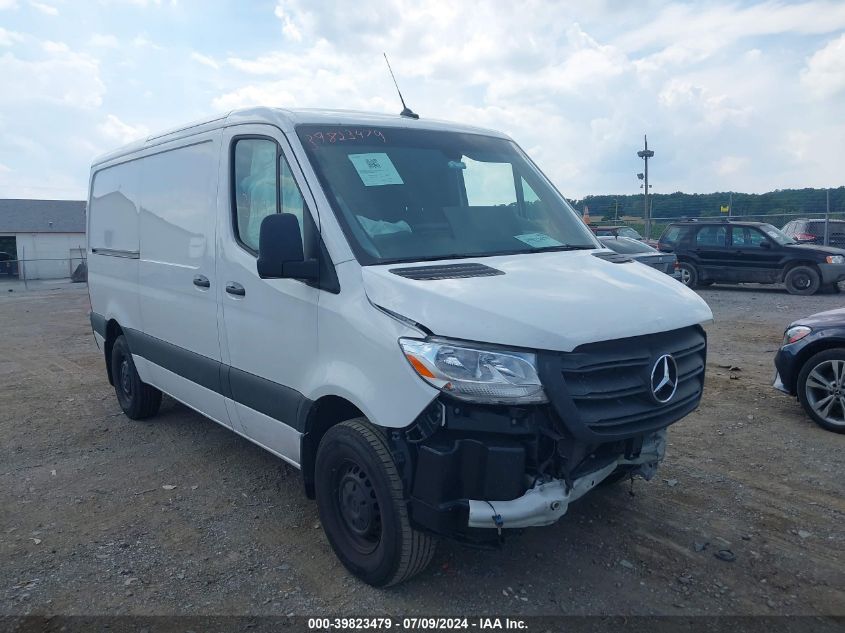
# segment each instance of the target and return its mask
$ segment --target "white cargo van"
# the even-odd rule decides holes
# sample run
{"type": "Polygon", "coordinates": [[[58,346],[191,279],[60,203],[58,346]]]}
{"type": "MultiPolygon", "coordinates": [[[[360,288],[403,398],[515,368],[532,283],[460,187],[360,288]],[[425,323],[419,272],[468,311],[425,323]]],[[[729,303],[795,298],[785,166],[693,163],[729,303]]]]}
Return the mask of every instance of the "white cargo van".
{"type": "Polygon", "coordinates": [[[323,528],[338,557],[350,571],[372,585],[390,585],[418,573],[431,559],[438,536],[479,543],[497,542],[503,530],[555,523],[575,500],[603,481],[637,475],[650,479],[664,454],[667,427],[698,407],[704,381],[706,340],[701,324],[713,318],[701,298],[670,277],[602,248],[553,185],[511,139],[498,132],[422,119],[333,111],[249,109],[149,138],[97,159],[91,170],[88,231],[91,322],[121,408],[133,420],[156,415],[163,392],[302,469],[306,494],[316,498],[323,528]]]}

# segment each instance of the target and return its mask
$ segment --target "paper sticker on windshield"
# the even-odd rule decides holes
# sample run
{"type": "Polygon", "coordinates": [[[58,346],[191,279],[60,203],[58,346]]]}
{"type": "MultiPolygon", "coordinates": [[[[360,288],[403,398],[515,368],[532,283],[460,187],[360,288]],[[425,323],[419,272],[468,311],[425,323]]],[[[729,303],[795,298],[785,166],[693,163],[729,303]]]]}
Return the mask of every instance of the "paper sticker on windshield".
{"type": "Polygon", "coordinates": [[[362,181],[365,186],[379,186],[397,184],[405,184],[390,159],[386,153],[366,153],[364,154],[351,154],[347,156],[352,163],[362,181]]]}
{"type": "Polygon", "coordinates": [[[514,236],[514,237],[519,240],[534,248],[538,248],[562,246],[564,244],[542,233],[530,233],[514,236]]]}

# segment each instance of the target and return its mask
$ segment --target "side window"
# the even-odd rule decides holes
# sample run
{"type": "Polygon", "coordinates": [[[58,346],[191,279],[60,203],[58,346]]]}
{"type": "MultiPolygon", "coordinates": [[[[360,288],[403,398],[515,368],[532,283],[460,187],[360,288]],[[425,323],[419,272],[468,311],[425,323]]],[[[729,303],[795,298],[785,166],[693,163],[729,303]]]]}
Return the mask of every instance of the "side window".
{"type": "Polygon", "coordinates": [[[732,246],[740,248],[759,248],[761,243],[766,241],[766,236],[758,230],[747,227],[733,226],[731,230],[732,246]]]}
{"type": "Polygon", "coordinates": [[[272,139],[239,139],[235,144],[233,177],[235,212],[235,229],[237,236],[244,245],[257,252],[260,224],[264,217],[277,212],[277,199],[278,185],[276,165],[277,145],[272,139]]]}
{"type": "Polygon", "coordinates": [[[513,166],[509,163],[480,162],[464,157],[462,162],[466,165],[463,174],[468,206],[499,206],[516,205],[517,200],[513,174],[513,166]]]}
{"type": "Polygon", "coordinates": [[[782,230],[786,235],[791,236],[795,233],[794,232],[795,222],[793,221],[788,223],[784,226],[782,230]]]}
{"type": "Polygon", "coordinates": [[[318,231],[305,203],[288,162],[280,152],[277,143],[272,139],[248,138],[235,141],[233,180],[235,210],[234,227],[238,238],[244,246],[254,251],[258,251],[260,226],[264,218],[275,213],[289,213],[297,217],[302,235],[305,257],[316,257],[319,249],[318,231]]]}
{"type": "Polygon", "coordinates": [[[705,246],[724,247],[726,243],[727,228],[724,226],[705,226],[700,229],[696,236],[696,244],[699,246],[705,246]]]}
{"type": "Polygon", "coordinates": [[[673,244],[679,241],[679,239],[681,232],[681,227],[677,226],[670,226],[660,240],[668,244],[673,244]]]}

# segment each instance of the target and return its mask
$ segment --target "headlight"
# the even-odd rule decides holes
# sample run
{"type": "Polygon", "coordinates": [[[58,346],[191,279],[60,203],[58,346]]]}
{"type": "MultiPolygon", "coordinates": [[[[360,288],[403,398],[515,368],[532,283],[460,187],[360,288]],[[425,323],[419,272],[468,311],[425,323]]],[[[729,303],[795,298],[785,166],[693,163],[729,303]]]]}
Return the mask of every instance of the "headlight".
{"type": "Polygon", "coordinates": [[[811,328],[801,325],[788,328],[784,334],[783,345],[794,343],[804,338],[811,332],[811,328]]]}
{"type": "Polygon", "coordinates": [[[829,264],[841,264],[845,263],[845,256],[841,255],[826,256],[826,262],[829,264]]]}
{"type": "Polygon", "coordinates": [[[401,338],[399,343],[407,359],[418,375],[434,387],[459,399],[482,403],[500,403],[523,404],[548,402],[538,375],[535,354],[513,351],[489,349],[479,345],[453,342],[443,339],[420,340],[401,338]]]}

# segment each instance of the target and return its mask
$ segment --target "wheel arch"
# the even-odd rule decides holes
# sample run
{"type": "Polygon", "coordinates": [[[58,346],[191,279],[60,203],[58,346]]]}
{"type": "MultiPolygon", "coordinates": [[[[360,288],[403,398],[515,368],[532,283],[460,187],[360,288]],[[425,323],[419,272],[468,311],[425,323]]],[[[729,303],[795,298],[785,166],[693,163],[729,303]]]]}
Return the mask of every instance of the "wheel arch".
{"type": "Polygon", "coordinates": [[[799,266],[806,266],[814,269],[821,279],[821,272],[819,268],[818,263],[810,260],[797,260],[787,262],[784,266],[780,278],[780,282],[784,282],[789,272],[793,269],[799,266]]]}
{"type": "Polygon", "coordinates": [[[798,390],[798,378],[805,365],[812,357],[821,352],[836,349],[841,349],[845,354],[845,338],[841,337],[831,338],[826,337],[812,342],[805,347],[797,354],[795,363],[796,369],[790,385],[786,385],[793,393],[797,394],[798,390]]]}
{"type": "Polygon", "coordinates": [[[112,318],[107,321],[106,326],[106,333],[104,345],[104,353],[108,379],[110,384],[114,386],[112,371],[112,352],[115,340],[124,333],[117,320],[112,318]]]}
{"type": "Polygon", "coordinates": [[[332,395],[327,395],[321,397],[312,403],[305,417],[304,432],[301,439],[300,466],[303,477],[306,496],[311,499],[315,499],[314,474],[316,455],[321,439],[330,428],[347,420],[364,416],[363,412],[352,402],[340,396],[332,395]]]}

